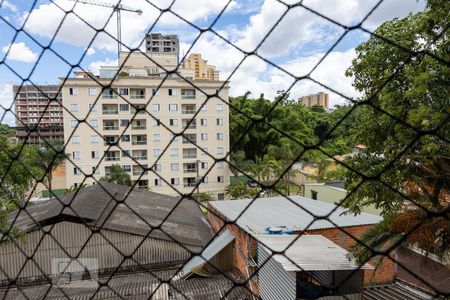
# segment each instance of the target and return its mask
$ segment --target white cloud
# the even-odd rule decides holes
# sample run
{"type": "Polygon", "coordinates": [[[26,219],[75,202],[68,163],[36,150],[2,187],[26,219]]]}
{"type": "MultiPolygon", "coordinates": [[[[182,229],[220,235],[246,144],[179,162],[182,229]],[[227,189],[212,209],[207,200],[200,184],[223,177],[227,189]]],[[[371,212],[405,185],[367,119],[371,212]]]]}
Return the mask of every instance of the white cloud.
{"type": "Polygon", "coordinates": [[[91,48],[88,48],[86,52],[87,56],[90,56],[95,54],[96,53],[95,49],[91,48]]]}
{"type": "MultiPolygon", "coordinates": [[[[105,29],[112,37],[116,38],[116,15],[114,14],[108,22],[109,18],[114,11],[110,8],[78,3],[74,9],[74,14],[68,14],[57,34],[56,40],[72,45],[88,48],[89,43],[93,40],[97,30],[105,29]],[[96,29],[91,28],[83,22],[81,18],[96,29]]],[[[125,6],[142,10],[142,15],[126,11],[122,11],[122,42],[131,47],[137,47],[142,41],[145,34],[154,23],[161,12],[144,0],[124,0],[119,3],[125,6]]],[[[70,10],[75,2],[64,0],[55,0],[51,3],[41,4],[32,11],[25,28],[29,33],[41,37],[52,38],[66,14],[56,4],[66,10],[70,10]]],[[[195,1],[176,1],[172,9],[191,22],[205,19],[212,15],[218,14],[228,1],[224,0],[197,0],[195,1]]],[[[114,39],[103,33],[98,35],[91,47],[94,48],[107,50],[112,52],[116,51],[117,43],[114,39]]],[[[176,27],[186,23],[170,13],[164,13],[162,17],[157,24],[161,26],[176,27]]],[[[165,8],[173,1],[165,0],[151,1],[159,7],[165,8]]],[[[22,15],[22,23],[27,15],[22,15]]],[[[114,4],[117,0],[107,2],[114,4]]]]}
{"type": "Polygon", "coordinates": [[[1,123],[7,124],[11,126],[15,126],[15,119],[14,115],[10,112],[5,113],[5,109],[9,109],[10,108],[13,101],[13,85],[10,83],[5,83],[0,90],[0,117],[1,123]]]}
{"type": "Polygon", "coordinates": [[[117,66],[118,64],[118,63],[117,59],[107,59],[105,60],[95,61],[89,64],[87,70],[91,71],[95,74],[97,75],[99,72],[100,67],[105,66],[117,66]]]}
{"type": "Polygon", "coordinates": [[[17,61],[26,62],[35,62],[37,59],[37,54],[32,51],[24,42],[21,42],[17,43],[13,43],[15,44],[4,46],[2,49],[3,53],[6,53],[9,49],[9,52],[7,56],[8,59],[17,61]],[[10,50],[9,48],[11,46],[10,50]]]}
{"type": "Polygon", "coordinates": [[[15,13],[19,11],[18,10],[16,6],[8,1],[4,0],[3,2],[2,0],[1,6],[2,8],[6,8],[15,13]]]}

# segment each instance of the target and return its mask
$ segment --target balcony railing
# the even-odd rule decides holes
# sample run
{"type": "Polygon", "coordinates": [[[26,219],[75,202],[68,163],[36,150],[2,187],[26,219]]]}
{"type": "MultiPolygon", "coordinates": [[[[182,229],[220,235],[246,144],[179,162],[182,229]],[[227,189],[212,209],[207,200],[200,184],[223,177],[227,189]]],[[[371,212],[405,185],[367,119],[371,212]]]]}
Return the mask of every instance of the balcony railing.
{"type": "Polygon", "coordinates": [[[184,169],[183,172],[186,173],[196,173],[197,171],[197,169],[195,168],[192,168],[188,169],[184,169]]]}
{"type": "Polygon", "coordinates": [[[197,129],[196,124],[192,124],[188,125],[186,123],[183,127],[183,129],[196,129],[196,127],[197,129]]]}
{"type": "Polygon", "coordinates": [[[196,110],[195,109],[193,110],[182,110],[182,114],[195,114],[196,110]]]}
{"type": "Polygon", "coordinates": [[[133,99],[145,99],[145,95],[130,95],[130,98],[133,99]]]}
{"type": "Polygon", "coordinates": [[[185,159],[190,159],[197,158],[197,155],[195,154],[184,154],[183,157],[185,159]]]}
{"type": "Polygon", "coordinates": [[[195,94],[182,94],[182,99],[195,99],[195,94]]]}
{"type": "Polygon", "coordinates": [[[146,145],[147,143],[147,141],[146,140],[142,141],[143,140],[139,140],[137,141],[132,141],[132,145],[146,145]]]}
{"type": "Polygon", "coordinates": [[[105,115],[109,115],[118,114],[118,110],[103,110],[103,114],[105,115]]]}
{"type": "Polygon", "coordinates": [[[103,130],[118,130],[119,128],[119,126],[105,126],[104,125],[103,130]]]}
{"type": "Polygon", "coordinates": [[[182,143],[185,144],[195,143],[197,142],[196,138],[192,139],[183,138],[183,139],[182,143]]]}
{"type": "Polygon", "coordinates": [[[106,157],[106,161],[120,161],[120,157],[106,157]]]}
{"type": "Polygon", "coordinates": [[[146,128],[146,126],[145,125],[142,125],[138,126],[132,126],[132,129],[135,130],[145,130],[146,128]]]}
{"type": "Polygon", "coordinates": [[[184,183],[184,187],[192,187],[196,186],[196,183],[194,182],[189,182],[191,183],[187,182],[189,183],[184,183]]]}
{"type": "Polygon", "coordinates": [[[147,171],[141,170],[137,170],[139,171],[133,171],[133,175],[137,175],[138,176],[144,174],[142,175],[147,175],[147,171]]]}
{"type": "Polygon", "coordinates": [[[134,156],[132,157],[136,160],[147,160],[147,156],[134,156]]]}
{"type": "Polygon", "coordinates": [[[119,97],[115,94],[102,94],[102,98],[105,99],[116,99],[119,97]]]}

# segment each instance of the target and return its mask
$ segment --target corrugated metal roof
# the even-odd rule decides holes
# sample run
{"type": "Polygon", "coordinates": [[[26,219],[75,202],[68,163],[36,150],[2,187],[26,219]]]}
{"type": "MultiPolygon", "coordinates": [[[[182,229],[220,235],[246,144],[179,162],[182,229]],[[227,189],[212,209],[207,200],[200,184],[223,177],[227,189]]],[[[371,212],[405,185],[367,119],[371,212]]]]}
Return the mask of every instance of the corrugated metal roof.
{"type": "Polygon", "coordinates": [[[365,300],[380,300],[391,299],[414,300],[418,300],[445,299],[444,297],[427,294],[414,288],[402,284],[396,283],[385,285],[367,287],[364,289],[363,298],[365,300]]]}
{"type": "Polygon", "coordinates": [[[14,226],[28,232],[38,229],[43,226],[63,221],[82,222],[92,226],[140,235],[147,235],[151,230],[150,237],[156,238],[198,246],[205,246],[213,236],[210,227],[196,202],[185,197],[178,206],[179,197],[173,197],[162,194],[136,189],[130,191],[130,187],[105,182],[101,182],[96,185],[81,189],[77,194],[71,193],[64,196],[59,200],[55,198],[48,201],[28,206],[24,209],[10,213],[8,220],[14,226]],[[129,207],[121,203],[115,207],[116,200],[125,202],[129,207]],[[156,230],[151,226],[160,227],[165,231],[156,230]],[[70,204],[70,207],[63,207],[63,204],[70,204]]]}
{"type": "Polygon", "coordinates": [[[319,220],[315,220],[314,216],[319,217],[327,216],[331,212],[335,210],[328,218],[339,227],[343,227],[373,224],[380,222],[382,218],[378,216],[366,213],[362,213],[358,215],[348,214],[342,215],[346,210],[333,204],[315,200],[299,196],[290,196],[292,201],[284,197],[259,198],[252,202],[252,199],[217,201],[208,202],[229,220],[234,221],[245,209],[245,211],[237,220],[238,225],[250,233],[263,233],[267,227],[273,227],[286,226],[295,230],[331,228],[337,227],[325,219],[319,220]],[[251,204],[247,209],[245,208],[251,203],[251,204]]]}
{"type": "MultiPolygon", "coordinates": [[[[284,253],[284,255],[278,254],[274,254],[272,257],[281,264],[286,271],[304,271],[345,270],[368,269],[373,268],[367,264],[360,267],[353,262],[348,260],[347,256],[348,252],[321,235],[269,235],[255,234],[254,237],[260,242],[259,246],[263,246],[271,254],[279,251],[284,253]]],[[[264,262],[258,262],[261,264],[264,262]]]]}
{"type": "Polygon", "coordinates": [[[185,264],[182,270],[182,276],[189,276],[194,268],[203,264],[211,259],[216,255],[229,244],[234,240],[234,236],[227,230],[225,230],[203,250],[201,256],[198,255],[192,258],[189,262],[185,264]]]}

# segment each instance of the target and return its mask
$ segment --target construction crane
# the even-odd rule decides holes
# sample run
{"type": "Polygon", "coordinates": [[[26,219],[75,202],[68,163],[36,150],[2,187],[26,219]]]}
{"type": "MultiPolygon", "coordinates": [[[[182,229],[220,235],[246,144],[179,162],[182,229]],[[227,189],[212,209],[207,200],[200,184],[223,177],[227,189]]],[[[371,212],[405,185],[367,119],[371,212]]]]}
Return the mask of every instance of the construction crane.
{"type": "Polygon", "coordinates": [[[117,30],[118,52],[118,60],[120,59],[121,43],[121,11],[125,11],[135,13],[139,15],[140,15],[144,12],[140,9],[136,9],[124,6],[120,4],[120,0],[119,0],[117,4],[109,3],[100,1],[92,0],[69,0],[78,3],[87,4],[91,5],[104,7],[111,8],[116,12],[117,18],[117,30]]]}

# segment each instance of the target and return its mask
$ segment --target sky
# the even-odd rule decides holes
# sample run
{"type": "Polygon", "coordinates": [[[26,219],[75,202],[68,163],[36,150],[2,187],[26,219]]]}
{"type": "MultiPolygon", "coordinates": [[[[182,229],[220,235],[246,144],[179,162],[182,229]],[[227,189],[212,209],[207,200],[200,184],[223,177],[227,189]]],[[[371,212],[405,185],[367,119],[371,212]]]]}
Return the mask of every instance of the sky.
{"type": "MultiPolygon", "coordinates": [[[[352,86],[352,78],[346,77],[345,73],[355,56],[355,47],[368,39],[369,35],[359,29],[345,31],[341,25],[350,26],[361,23],[362,28],[372,31],[385,21],[395,18],[401,18],[425,8],[425,0],[386,0],[379,4],[379,0],[303,0],[302,6],[288,6],[299,1],[255,0],[121,0],[121,4],[130,8],[143,10],[141,15],[131,12],[122,12],[122,34],[123,50],[139,48],[148,31],[179,35],[181,56],[193,53],[199,53],[219,70],[221,80],[230,80],[230,96],[238,96],[250,91],[255,98],[262,93],[269,99],[275,97],[278,91],[290,89],[291,99],[321,91],[330,93],[330,106],[345,103],[345,99],[327,88],[328,87],[349,98],[355,98],[359,96],[352,86]],[[295,82],[295,77],[302,77],[307,75],[326,86],[326,88],[306,78],[295,82]],[[243,51],[259,54],[246,56],[243,51]],[[364,18],[375,8],[368,18],[364,18]]],[[[24,0],[0,0],[0,122],[14,125],[13,111],[8,111],[13,99],[12,84],[57,84],[60,77],[70,76],[77,67],[97,73],[100,66],[117,64],[116,17],[112,8],[102,7],[65,0],[40,1],[24,0]]],[[[119,0],[103,0],[97,2],[117,4],[119,0]]],[[[84,0],[91,3],[97,0],[84,0]]]]}

